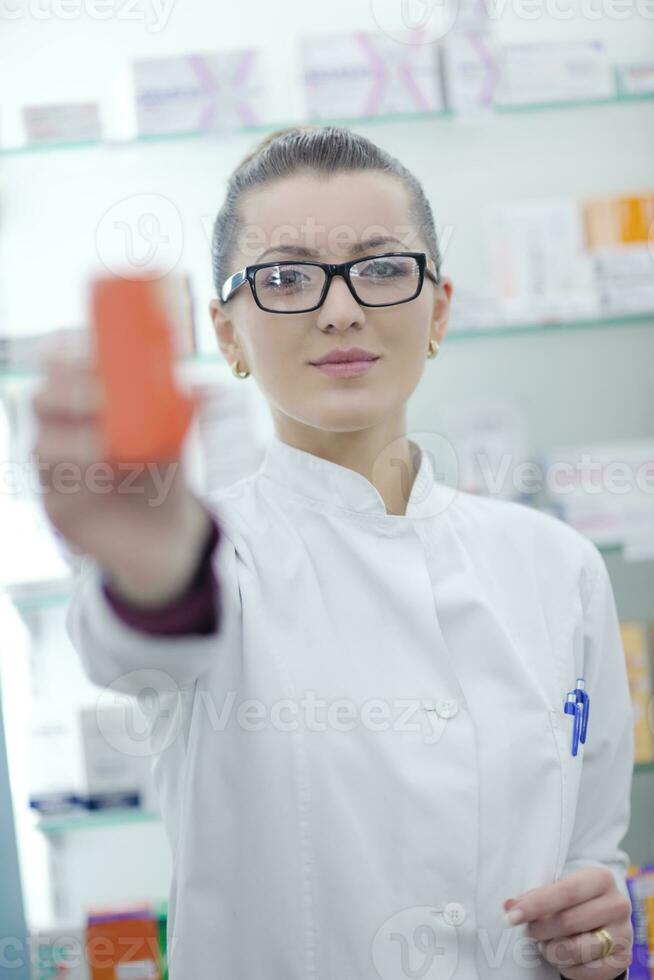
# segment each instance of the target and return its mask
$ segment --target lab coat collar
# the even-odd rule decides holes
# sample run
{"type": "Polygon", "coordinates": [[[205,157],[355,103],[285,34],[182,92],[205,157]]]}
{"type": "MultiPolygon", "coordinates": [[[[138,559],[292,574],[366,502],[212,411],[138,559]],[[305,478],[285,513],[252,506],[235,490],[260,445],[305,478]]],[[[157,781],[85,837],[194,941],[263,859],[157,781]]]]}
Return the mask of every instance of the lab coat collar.
{"type": "Polygon", "coordinates": [[[363,475],[351,469],[286,443],[273,433],[265,452],[260,471],[265,477],[301,496],[324,505],[384,518],[388,521],[404,521],[408,518],[423,518],[435,516],[446,511],[457,491],[436,480],[429,454],[414,439],[408,439],[418,468],[410,494],[405,515],[388,515],[382,497],[374,485],[363,475]]]}

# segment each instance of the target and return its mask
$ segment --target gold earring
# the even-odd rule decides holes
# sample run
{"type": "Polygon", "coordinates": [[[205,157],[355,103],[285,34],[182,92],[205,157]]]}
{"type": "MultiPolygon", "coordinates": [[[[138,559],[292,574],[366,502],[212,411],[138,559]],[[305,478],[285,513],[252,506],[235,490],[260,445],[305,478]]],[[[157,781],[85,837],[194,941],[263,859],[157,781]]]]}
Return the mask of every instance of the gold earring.
{"type": "Polygon", "coordinates": [[[231,369],[234,376],[240,379],[244,379],[250,376],[250,372],[246,370],[247,371],[241,371],[239,367],[239,360],[237,359],[232,365],[231,369]]]}
{"type": "Polygon", "coordinates": [[[431,338],[429,342],[427,358],[432,358],[437,356],[440,346],[435,339],[431,338]]]}

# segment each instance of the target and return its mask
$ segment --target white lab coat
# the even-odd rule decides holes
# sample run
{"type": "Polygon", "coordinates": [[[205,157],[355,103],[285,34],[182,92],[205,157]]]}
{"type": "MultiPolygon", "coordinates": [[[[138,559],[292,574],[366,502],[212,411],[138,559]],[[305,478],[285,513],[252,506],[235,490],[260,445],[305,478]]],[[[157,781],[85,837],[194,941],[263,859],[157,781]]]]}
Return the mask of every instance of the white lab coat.
{"type": "Polygon", "coordinates": [[[101,568],[87,556],[68,613],[68,631],[91,681],[132,695],[151,687],[160,693],[160,719],[153,735],[154,771],[175,862],[169,913],[170,980],[212,977],[234,980],[442,980],[559,979],[521,927],[504,926],[502,901],[587,865],[608,865],[624,892],[629,857],[618,847],[628,826],[633,759],[633,718],[617,615],[606,564],[594,545],[566,524],[524,505],[450,490],[437,480],[424,450],[405,516],[389,515],[375,486],[357,473],[273,438],[257,473],[208,498],[224,530],[214,561],[222,589],[223,626],[217,636],[153,637],[127,626],[114,615],[100,588],[101,568]],[[571,717],[563,713],[564,699],[582,675],[591,699],[587,742],[573,758],[570,747],[571,717]]]}

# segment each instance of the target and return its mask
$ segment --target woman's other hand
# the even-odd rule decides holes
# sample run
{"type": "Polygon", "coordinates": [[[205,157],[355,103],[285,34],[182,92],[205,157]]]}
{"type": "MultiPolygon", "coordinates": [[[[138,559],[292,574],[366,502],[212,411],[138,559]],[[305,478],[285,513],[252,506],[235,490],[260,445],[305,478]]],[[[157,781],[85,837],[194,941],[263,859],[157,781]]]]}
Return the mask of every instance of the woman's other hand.
{"type": "Polygon", "coordinates": [[[577,871],[553,884],[530,890],[505,902],[504,907],[508,914],[522,912],[522,917],[510,924],[528,923],[527,935],[539,942],[542,956],[568,980],[613,980],[629,967],[632,959],[633,933],[630,901],[618,888],[615,878],[607,867],[589,867],[577,871]],[[606,928],[614,942],[613,951],[601,959],[602,941],[593,931],[606,928]]]}

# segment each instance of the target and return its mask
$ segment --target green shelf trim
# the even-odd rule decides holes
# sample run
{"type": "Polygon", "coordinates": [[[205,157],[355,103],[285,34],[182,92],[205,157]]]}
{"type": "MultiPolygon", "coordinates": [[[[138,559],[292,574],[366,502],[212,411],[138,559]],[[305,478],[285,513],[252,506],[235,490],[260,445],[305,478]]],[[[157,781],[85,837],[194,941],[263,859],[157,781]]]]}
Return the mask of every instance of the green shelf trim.
{"type": "MultiPolygon", "coordinates": [[[[213,131],[196,130],[136,136],[122,140],[103,140],[55,142],[0,148],[0,156],[15,156],[83,149],[115,149],[167,142],[205,139],[212,140],[251,133],[264,133],[295,125],[369,125],[422,122],[433,122],[456,119],[460,114],[448,108],[431,112],[424,111],[367,116],[330,117],[280,121],[232,127],[213,131]]],[[[491,114],[502,116],[535,112],[598,107],[633,103],[654,102],[654,92],[630,93],[617,91],[613,96],[585,99],[548,101],[540,103],[510,104],[495,103],[491,108],[491,114]]]]}
{"type": "Polygon", "coordinates": [[[10,381],[14,380],[18,381],[23,380],[31,380],[38,377],[40,372],[32,369],[13,369],[7,370],[0,368],[0,381],[10,381]]]}
{"type": "Polygon", "coordinates": [[[37,155],[43,153],[74,150],[100,148],[109,145],[107,141],[101,139],[99,140],[87,140],[37,143],[18,146],[0,147],[0,156],[7,156],[5,157],[18,156],[37,155]]]}
{"type": "Polygon", "coordinates": [[[64,604],[70,600],[72,592],[69,588],[67,591],[61,590],[54,591],[50,593],[44,593],[38,596],[33,596],[13,599],[13,604],[18,611],[27,613],[64,604]]]}
{"type": "Polygon", "coordinates": [[[642,763],[634,765],[634,773],[654,772],[654,762],[650,763],[642,763]]]}
{"type": "Polygon", "coordinates": [[[126,825],[159,822],[161,817],[156,812],[143,810],[135,808],[123,808],[125,809],[108,810],[74,816],[64,815],[56,817],[42,818],[37,822],[36,827],[40,832],[47,835],[73,832],[126,825]]]}
{"type": "Polygon", "coordinates": [[[623,545],[619,543],[612,544],[598,545],[598,550],[603,554],[608,555],[615,554],[622,555],[623,545]]]}
{"type": "Polygon", "coordinates": [[[654,311],[639,313],[629,313],[608,317],[599,317],[578,319],[565,321],[557,320],[528,323],[505,324],[486,328],[462,329],[455,328],[448,330],[444,343],[457,340],[467,340],[503,337],[525,334],[541,334],[583,330],[588,329],[601,329],[613,327],[650,325],[654,325],[654,311]]]}
{"type": "MultiPolygon", "coordinates": [[[[122,146],[155,143],[180,140],[180,141],[195,140],[203,138],[216,139],[221,135],[220,131],[188,130],[190,131],[175,131],[167,133],[149,134],[138,134],[132,138],[124,140],[105,141],[105,148],[121,148],[122,146]]],[[[245,131],[246,127],[237,129],[237,132],[245,131]]],[[[264,127],[248,127],[252,129],[262,128],[264,127]]]]}
{"type": "Polygon", "coordinates": [[[601,97],[594,97],[586,99],[564,100],[555,100],[538,103],[513,104],[509,103],[495,103],[492,110],[500,114],[526,112],[537,112],[563,108],[581,108],[642,102],[654,101],[654,92],[630,93],[618,90],[614,95],[601,97]]]}

